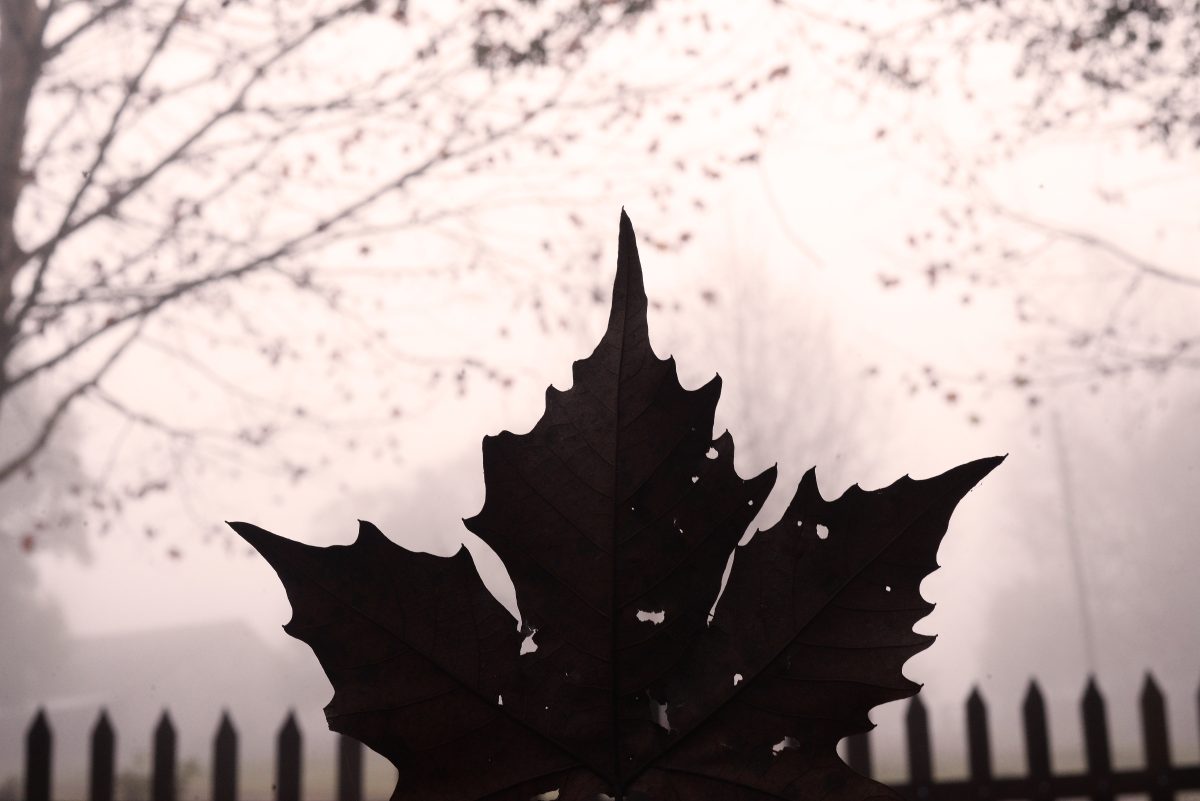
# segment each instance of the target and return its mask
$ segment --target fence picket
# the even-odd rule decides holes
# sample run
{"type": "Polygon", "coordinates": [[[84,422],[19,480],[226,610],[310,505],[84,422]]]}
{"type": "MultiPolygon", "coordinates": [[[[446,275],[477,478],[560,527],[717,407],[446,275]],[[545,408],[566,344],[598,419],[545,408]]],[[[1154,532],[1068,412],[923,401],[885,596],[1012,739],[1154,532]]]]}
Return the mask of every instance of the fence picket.
{"type": "Polygon", "coordinates": [[[1148,789],[1152,801],[1172,801],[1174,794],[1171,779],[1169,745],[1164,698],[1157,684],[1150,673],[1147,673],[1140,696],[1142,726],[1148,789]]]}
{"type": "Polygon", "coordinates": [[[338,744],[337,801],[362,801],[363,769],[363,746],[358,740],[345,736],[340,736],[338,744]]]}
{"type": "Polygon", "coordinates": [[[1111,757],[1105,703],[1093,676],[1088,681],[1081,703],[1081,712],[1087,768],[1091,784],[1091,801],[1113,801],[1111,757]]]}
{"type": "Polygon", "coordinates": [[[929,785],[932,780],[932,759],[927,711],[919,696],[913,696],[906,715],[906,731],[909,753],[909,765],[910,781],[918,798],[927,798],[929,794],[929,785]]]}
{"type": "Polygon", "coordinates": [[[214,748],[212,797],[214,801],[237,801],[237,735],[227,711],[223,711],[214,742],[214,748]]]}
{"type": "Polygon", "coordinates": [[[301,789],[301,734],[293,712],[289,711],[288,715],[279,732],[277,740],[276,781],[276,801],[300,801],[301,789]]]}
{"type": "Polygon", "coordinates": [[[853,770],[860,774],[869,778],[872,772],[870,746],[866,731],[846,738],[846,763],[853,770]]]}
{"type": "Polygon", "coordinates": [[[105,710],[102,708],[91,735],[90,774],[89,779],[89,801],[114,801],[115,734],[105,710]]]}
{"type": "Polygon", "coordinates": [[[176,801],[176,736],[175,729],[167,711],[164,709],[153,734],[153,760],[151,794],[151,801],[176,801]]]}
{"type": "Polygon", "coordinates": [[[1031,681],[1023,705],[1023,719],[1031,797],[1037,801],[1054,798],[1050,781],[1051,774],[1050,743],[1044,700],[1036,681],[1031,681]]]}
{"type": "Polygon", "coordinates": [[[978,687],[974,687],[966,703],[966,725],[968,740],[968,749],[970,780],[975,786],[975,797],[982,798],[990,796],[990,786],[992,779],[991,757],[986,706],[978,687]]]}
{"type": "Polygon", "coordinates": [[[27,732],[26,747],[25,801],[50,801],[52,745],[52,735],[44,709],[39,708],[27,732]]]}

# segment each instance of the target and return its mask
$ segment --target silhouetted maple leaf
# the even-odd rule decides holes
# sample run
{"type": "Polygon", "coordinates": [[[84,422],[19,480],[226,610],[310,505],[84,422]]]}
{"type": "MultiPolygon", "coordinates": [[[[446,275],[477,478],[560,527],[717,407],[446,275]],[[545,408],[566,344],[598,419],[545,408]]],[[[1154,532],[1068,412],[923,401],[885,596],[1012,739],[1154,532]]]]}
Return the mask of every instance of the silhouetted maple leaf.
{"type": "Polygon", "coordinates": [[[230,524],[278,571],[294,610],[285,631],[312,646],[336,692],[325,710],[332,730],[357,738],[393,762],[400,774],[393,799],[597,799],[896,799],[890,789],[853,773],[835,754],[841,738],[871,728],[866,714],[875,705],[913,695],[919,687],[901,675],[903,662],[933,641],[911,627],[933,607],[918,593],[957,502],[1003,458],[980,459],[928,480],[904,478],[877,492],[853,487],[835,502],[822,499],[810,469],[779,523],[736,545],[774,484],[775,468],[747,481],[735,474],[730,434],[711,440],[720,377],[691,392],[680,387],[673,359],[659,360],[649,346],[646,299],[632,226],[622,212],[617,272],[608,329],[592,356],[575,363],[570,390],[547,390],[545,414],[530,432],[484,438],[485,505],[466,525],[500,555],[516,587],[522,630],[485,588],[465,547],[449,558],[408,551],[364,521],[354,544],[321,548],[293,542],[246,523],[230,524]],[[728,559],[736,551],[729,581],[710,618],[728,559]],[[521,648],[525,636],[535,636],[536,649],[521,648]]]}

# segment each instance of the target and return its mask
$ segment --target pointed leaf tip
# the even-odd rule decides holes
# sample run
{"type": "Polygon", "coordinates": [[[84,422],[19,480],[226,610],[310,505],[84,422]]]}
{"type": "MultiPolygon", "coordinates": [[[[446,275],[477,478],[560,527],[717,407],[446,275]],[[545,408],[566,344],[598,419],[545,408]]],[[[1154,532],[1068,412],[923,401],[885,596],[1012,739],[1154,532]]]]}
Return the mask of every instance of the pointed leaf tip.
{"type": "Polygon", "coordinates": [[[258,527],[251,524],[239,521],[225,521],[228,526],[244,539],[246,539],[248,534],[252,537],[258,527]]]}
{"type": "Polygon", "coordinates": [[[253,524],[237,521],[226,521],[227,525],[231,528],[248,544],[263,554],[263,548],[274,541],[282,539],[273,533],[253,524]]]}
{"type": "Polygon", "coordinates": [[[628,216],[622,208],[620,220],[617,267],[613,286],[611,310],[607,329],[601,344],[607,343],[622,351],[628,346],[635,348],[649,346],[647,319],[648,304],[634,230],[628,216]]]}
{"type": "Polygon", "coordinates": [[[356,541],[383,540],[387,540],[386,536],[383,534],[379,528],[369,521],[358,519],[359,529],[358,536],[356,541]]]}
{"type": "Polygon", "coordinates": [[[635,270],[640,278],[640,261],[638,257],[635,233],[630,219],[622,208],[619,226],[618,251],[618,277],[623,267],[630,266],[635,270]]]}

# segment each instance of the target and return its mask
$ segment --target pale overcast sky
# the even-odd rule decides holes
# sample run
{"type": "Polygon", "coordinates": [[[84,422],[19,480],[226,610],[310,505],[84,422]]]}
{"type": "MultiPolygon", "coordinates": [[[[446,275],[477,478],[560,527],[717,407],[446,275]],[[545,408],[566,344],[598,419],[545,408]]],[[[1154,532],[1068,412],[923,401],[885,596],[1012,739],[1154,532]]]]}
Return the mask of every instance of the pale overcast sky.
{"type": "MultiPolygon", "coordinates": [[[[905,240],[909,230],[929,223],[947,190],[933,178],[942,151],[930,139],[970,152],[989,118],[1006,116],[1006,73],[980,74],[990,93],[968,105],[956,96],[913,102],[887,93],[865,105],[850,97],[818,59],[794,54],[790,79],[766,93],[779,115],[757,163],[728,171],[702,211],[684,208],[694,240],[678,254],[641,247],[650,299],[684,304],[682,312],[651,311],[651,336],[659,355],[674,354],[689,388],[720,372],[726,383],[715,434],[727,426],[737,442],[744,410],[771,420],[794,417],[804,452],[761,452],[738,460],[743,475],[780,462],[780,479],[761,521],[780,510],[804,470],[815,464],[826,498],[856,482],[873,489],[908,473],[925,478],[973,458],[1008,453],[1008,460],[961,503],[923,593],[939,606],[918,628],[940,638],[905,668],[935,706],[936,735],[961,742],[961,702],[975,683],[998,696],[993,738],[1012,749],[1020,694],[1031,675],[1044,675],[1052,700],[1052,730],[1078,738],[1074,706],[1088,669],[1110,682],[1116,722],[1133,725],[1134,696],[1145,668],[1155,668],[1172,700],[1172,729],[1181,757],[1198,754],[1194,699],[1200,663],[1199,593],[1185,571],[1200,555],[1190,516],[1149,514],[1145,504],[1193,510],[1200,450],[1168,447],[1172,441],[1200,442],[1184,421],[1195,420],[1200,387],[1190,374],[1110,382],[1094,395],[1083,386],[1051,393],[1032,411],[1021,394],[1000,388],[951,403],[938,391],[907,392],[927,364],[949,375],[1007,374],[1016,352],[1054,334],[1018,324],[1009,287],[974,289],[968,305],[956,289],[929,289],[905,240]],[[1089,612],[1099,619],[1093,656],[1086,653],[1065,518],[1064,487],[1074,502],[1089,612]],[[748,404],[766,363],[788,390],[748,404]],[[1153,623],[1118,620],[1121,598],[1137,598],[1131,609],[1157,610],[1153,623]],[[730,343],[736,335],[763,353],[752,365],[730,343]],[[1063,448],[1056,451],[1049,423],[1058,410],[1063,448]],[[847,431],[819,430],[827,415],[847,431]],[[712,306],[698,300],[710,288],[718,295],[712,306]],[[1137,630],[1136,651],[1121,642],[1137,630]],[[890,289],[880,276],[904,279],[890,289]]],[[[297,488],[277,476],[191,478],[170,495],[147,502],[142,512],[184,557],[172,560],[139,529],[110,533],[87,564],[52,554],[35,556],[45,594],[61,605],[72,633],[84,636],[238,619],[310,673],[316,664],[307,648],[281,633],[290,612],[279,581],[263,561],[207,526],[240,519],[312,543],[349,542],[360,518],[374,519],[395,542],[448,554],[466,540],[494,590],[511,604],[499,567],[457,521],[476,512],[484,498],[478,448],[484,434],[527,430],[541,414],[546,385],[569,386],[571,360],[588,355],[606,323],[606,303],[578,308],[579,324],[567,332],[544,332],[481,275],[449,288],[432,282],[400,285],[347,276],[346,288],[383,303],[378,319],[429,352],[476,352],[516,377],[510,391],[479,384],[464,398],[423,385],[425,370],[396,368],[378,358],[352,360],[356,385],[396,384],[411,413],[388,431],[404,444],[402,465],[369,457],[370,427],[356,452],[332,447],[334,468],[297,488]]],[[[1123,245],[1157,261],[1186,268],[1200,241],[1194,154],[1172,162],[1155,152],[1096,134],[1089,139],[1048,137],[985,175],[993,197],[1032,216],[1118,236],[1123,245]],[[1097,188],[1127,188],[1127,202],[1116,207],[1097,201],[1097,188]]],[[[659,215],[634,169],[605,186],[595,177],[580,177],[580,249],[603,248],[596,280],[611,281],[619,210],[625,206],[640,236],[653,235],[659,215]]],[[[227,377],[283,403],[322,392],[321,362],[269,372],[231,357],[221,363],[227,377]]],[[[189,409],[185,384],[147,353],[123,368],[120,381],[146,399],[171,399],[199,419],[224,414],[218,407],[189,409]]],[[[1068,315],[1103,301],[1064,277],[1090,268],[1081,249],[1062,248],[1034,286],[1068,315]]],[[[556,256],[542,252],[533,234],[542,226],[566,227],[561,213],[497,209],[495,225],[512,225],[514,254],[553,275],[556,256]]],[[[770,19],[747,16],[722,59],[754,65],[756,37],[769,37],[770,19]]],[[[99,415],[88,421],[84,442],[94,469],[110,454],[115,422],[99,415]]],[[[306,309],[285,296],[269,298],[269,315],[306,327],[306,309]]],[[[1186,323],[1195,297],[1160,295],[1156,307],[1186,323]]],[[[898,736],[898,708],[874,712],[884,738],[898,736]]],[[[155,444],[134,437],[119,455],[124,465],[155,444]]],[[[778,31],[758,65],[788,54],[778,31]]],[[[536,185],[537,163],[529,163],[512,185],[536,185]]],[[[328,699],[300,699],[315,710],[328,699]]]]}

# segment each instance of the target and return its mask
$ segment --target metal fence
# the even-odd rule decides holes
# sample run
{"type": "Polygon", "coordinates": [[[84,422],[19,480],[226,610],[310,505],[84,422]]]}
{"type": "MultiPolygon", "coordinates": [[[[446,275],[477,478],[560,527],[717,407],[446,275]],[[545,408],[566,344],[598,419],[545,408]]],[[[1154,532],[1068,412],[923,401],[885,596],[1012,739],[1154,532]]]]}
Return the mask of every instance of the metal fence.
{"type": "MultiPolygon", "coordinates": [[[[1120,794],[1142,794],[1154,801],[1172,801],[1180,790],[1200,790],[1200,763],[1174,765],[1170,753],[1165,697],[1151,675],[1147,674],[1139,697],[1144,766],[1135,770],[1113,770],[1105,702],[1093,678],[1088,681],[1080,705],[1086,772],[1075,774],[1055,773],[1051,763],[1051,746],[1044,699],[1035,681],[1030,684],[1021,708],[1027,770],[1024,776],[997,777],[993,773],[986,703],[976,688],[965,703],[969,775],[966,779],[946,780],[934,776],[928,715],[919,695],[911,700],[905,717],[909,779],[907,784],[891,784],[901,795],[913,801],[999,801],[1024,799],[1030,801],[1066,798],[1087,798],[1096,801],[1111,801],[1120,794]]],[[[858,772],[870,776],[872,772],[870,738],[867,733],[847,739],[847,762],[858,772]]],[[[1200,717],[1200,698],[1197,694],[1197,710],[1200,717]]]]}
{"type": "MultiPolygon", "coordinates": [[[[1028,770],[1024,776],[994,777],[986,705],[978,690],[973,691],[965,705],[969,775],[966,779],[940,779],[934,776],[931,740],[926,708],[918,695],[910,701],[905,721],[909,777],[908,783],[891,785],[903,796],[914,801],[990,801],[1080,798],[1109,801],[1122,794],[1142,794],[1154,801],[1171,801],[1179,790],[1200,790],[1200,764],[1174,765],[1170,753],[1165,699],[1153,677],[1147,674],[1139,699],[1145,766],[1135,770],[1113,770],[1105,703],[1093,679],[1089,680],[1080,707],[1087,770],[1080,774],[1060,774],[1051,769],[1051,746],[1044,701],[1036,683],[1031,683],[1021,708],[1028,770]]],[[[51,801],[52,732],[44,711],[38,711],[29,727],[26,740],[25,801],[51,801]]],[[[103,709],[92,731],[88,792],[88,801],[114,801],[115,732],[103,709]]],[[[274,792],[276,801],[301,800],[301,733],[292,714],[288,715],[277,736],[274,792]]],[[[237,801],[237,733],[227,713],[222,715],[213,743],[211,801],[237,801]]],[[[176,731],[166,711],[154,730],[150,801],[176,801],[176,731]]],[[[363,801],[363,745],[349,738],[339,737],[335,801],[363,801]]],[[[868,733],[846,740],[847,763],[859,773],[872,775],[871,743],[868,733]]]]}
{"type": "MultiPolygon", "coordinates": [[[[52,732],[44,710],[38,710],[26,734],[25,780],[24,801],[52,801],[52,732]]],[[[114,801],[115,775],[115,732],[105,711],[101,710],[91,733],[87,801],[114,801]]],[[[276,801],[301,801],[302,736],[293,714],[289,713],[277,735],[274,790],[276,801]]],[[[164,711],[153,732],[150,801],[177,801],[177,766],[176,731],[168,713],[164,711]]],[[[238,736],[228,712],[221,717],[213,743],[211,801],[237,801],[238,736]]],[[[358,741],[345,737],[338,737],[336,801],[363,801],[363,746],[358,741]]]]}

